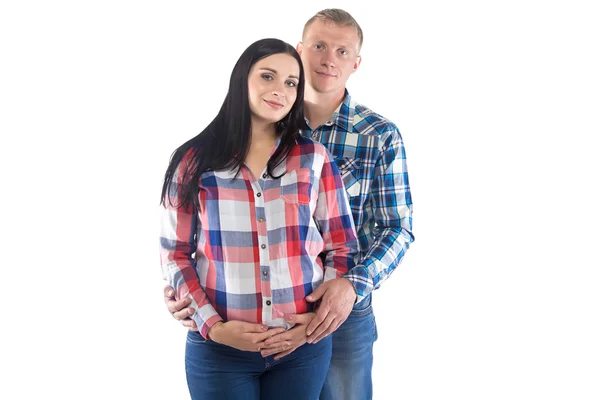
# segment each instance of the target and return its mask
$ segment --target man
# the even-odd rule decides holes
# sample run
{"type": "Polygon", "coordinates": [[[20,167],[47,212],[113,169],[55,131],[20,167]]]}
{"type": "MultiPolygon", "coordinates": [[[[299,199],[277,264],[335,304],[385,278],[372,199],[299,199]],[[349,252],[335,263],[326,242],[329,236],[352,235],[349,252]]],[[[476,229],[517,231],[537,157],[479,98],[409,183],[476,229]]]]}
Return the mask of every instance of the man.
{"type": "MultiPolygon", "coordinates": [[[[262,351],[263,356],[276,354],[280,357],[287,355],[306,342],[315,343],[333,332],[333,353],[327,378],[320,399],[361,400],[372,398],[372,384],[373,344],[378,336],[371,303],[371,293],[381,285],[400,263],[414,238],[412,234],[412,203],[408,179],[404,147],[400,133],[393,123],[352,100],[346,88],[346,82],[361,64],[360,50],[363,40],[362,29],[350,14],[340,9],[327,9],[317,13],[305,25],[301,42],[297,46],[306,73],[305,102],[306,126],[302,134],[323,143],[334,156],[346,188],[359,240],[359,253],[356,266],[342,278],[323,283],[306,300],[313,302],[320,301],[316,313],[287,317],[297,325],[288,331],[274,336],[265,342],[269,346],[262,351]]],[[[192,321],[186,318],[191,314],[187,300],[175,301],[168,286],[165,290],[165,301],[173,316],[191,329],[195,328],[192,321]]]]}

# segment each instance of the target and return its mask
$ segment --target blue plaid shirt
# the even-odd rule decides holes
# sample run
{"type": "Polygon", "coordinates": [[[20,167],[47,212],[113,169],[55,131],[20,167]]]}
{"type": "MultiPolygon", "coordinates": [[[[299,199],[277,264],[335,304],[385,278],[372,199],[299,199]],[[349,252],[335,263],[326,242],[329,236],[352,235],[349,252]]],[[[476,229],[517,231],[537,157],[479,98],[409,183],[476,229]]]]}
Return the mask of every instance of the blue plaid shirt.
{"type": "Polygon", "coordinates": [[[403,259],[407,249],[414,240],[412,232],[412,203],[406,163],[406,155],[401,135],[397,127],[390,121],[364,106],[353,101],[347,90],[345,97],[339,108],[327,122],[313,130],[307,123],[302,134],[324,144],[333,156],[342,177],[352,211],[359,241],[359,250],[356,266],[344,275],[352,282],[358,295],[357,302],[361,301],[386,280],[403,259]]]}

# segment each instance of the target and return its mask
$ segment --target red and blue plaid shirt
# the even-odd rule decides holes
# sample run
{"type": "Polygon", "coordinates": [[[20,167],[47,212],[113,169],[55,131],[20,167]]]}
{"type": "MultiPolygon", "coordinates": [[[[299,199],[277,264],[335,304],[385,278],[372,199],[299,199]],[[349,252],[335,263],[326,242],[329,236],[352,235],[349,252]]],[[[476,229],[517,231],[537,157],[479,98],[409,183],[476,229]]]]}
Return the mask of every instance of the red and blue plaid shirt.
{"type": "MultiPolygon", "coordinates": [[[[321,282],[341,277],[353,267],[358,245],[352,216],[341,177],[334,161],[324,146],[307,138],[299,137],[290,154],[274,171],[275,177],[285,173],[280,179],[274,179],[265,174],[256,179],[247,167],[243,166],[239,174],[234,171],[207,171],[201,175],[199,185],[199,212],[172,206],[179,204],[180,167],[169,190],[161,220],[161,261],[164,279],[174,288],[178,299],[190,297],[195,311],[192,317],[205,339],[211,326],[221,320],[238,320],[276,326],[291,327],[284,319],[285,314],[298,314],[310,311],[310,304],[304,300],[321,282]]],[[[186,165],[185,157],[181,164],[186,165]]]]}

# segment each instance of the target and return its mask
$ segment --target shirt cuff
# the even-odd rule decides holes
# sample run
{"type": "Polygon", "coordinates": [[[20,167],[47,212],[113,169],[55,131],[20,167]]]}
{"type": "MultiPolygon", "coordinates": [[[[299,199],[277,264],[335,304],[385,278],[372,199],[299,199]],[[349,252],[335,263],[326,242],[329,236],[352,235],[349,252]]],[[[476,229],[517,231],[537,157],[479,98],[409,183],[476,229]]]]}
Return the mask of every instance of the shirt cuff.
{"type": "Polygon", "coordinates": [[[347,279],[353,284],[357,297],[355,304],[361,301],[371,293],[373,289],[373,282],[368,272],[368,268],[364,266],[356,266],[343,276],[347,279]]]}
{"type": "Polygon", "coordinates": [[[222,317],[218,315],[212,306],[207,304],[195,312],[191,317],[195,322],[197,326],[199,332],[203,338],[207,340],[211,340],[208,335],[210,328],[219,321],[223,321],[222,317]]]}

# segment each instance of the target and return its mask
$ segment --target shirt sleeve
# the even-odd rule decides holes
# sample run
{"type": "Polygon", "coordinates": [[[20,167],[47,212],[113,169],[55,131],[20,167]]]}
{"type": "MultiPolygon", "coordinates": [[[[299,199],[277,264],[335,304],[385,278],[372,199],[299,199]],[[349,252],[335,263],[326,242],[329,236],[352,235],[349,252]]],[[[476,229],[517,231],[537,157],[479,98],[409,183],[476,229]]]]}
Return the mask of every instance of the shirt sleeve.
{"type": "Polygon", "coordinates": [[[324,161],[319,182],[319,192],[314,217],[315,221],[321,232],[325,245],[323,253],[325,270],[324,281],[340,278],[355,266],[355,257],[358,253],[358,244],[354,222],[343,182],[336,165],[330,153],[323,146],[324,156],[324,161]]]}
{"type": "Polygon", "coordinates": [[[362,300],[381,285],[402,261],[409,246],[414,240],[412,229],[412,202],[407,170],[405,148],[399,131],[394,126],[382,142],[376,163],[371,193],[375,222],[375,226],[373,230],[374,241],[362,260],[350,271],[344,276],[353,283],[358,296],[357,302],[362,300]]]}
{"type": "Polygon", "coordinates": [[[193,255],[196,251],[197,241],[197,233],[200,228],[200,221],[192,206],[186,207],[179,207],[181,196],[181,164],[175,174],[165,199],[161,214],[160,256],[163,278],[171,286],[175,289],[176,299],[182,299],[188,297],[192,300],[190,307],[194,308],[194,313],[191,317],[195,322],[201,335],[207,340],[210,327],[222,319],[211,304],[205,292],[201,286],[195,267],[195,261],[193,255]]]}

